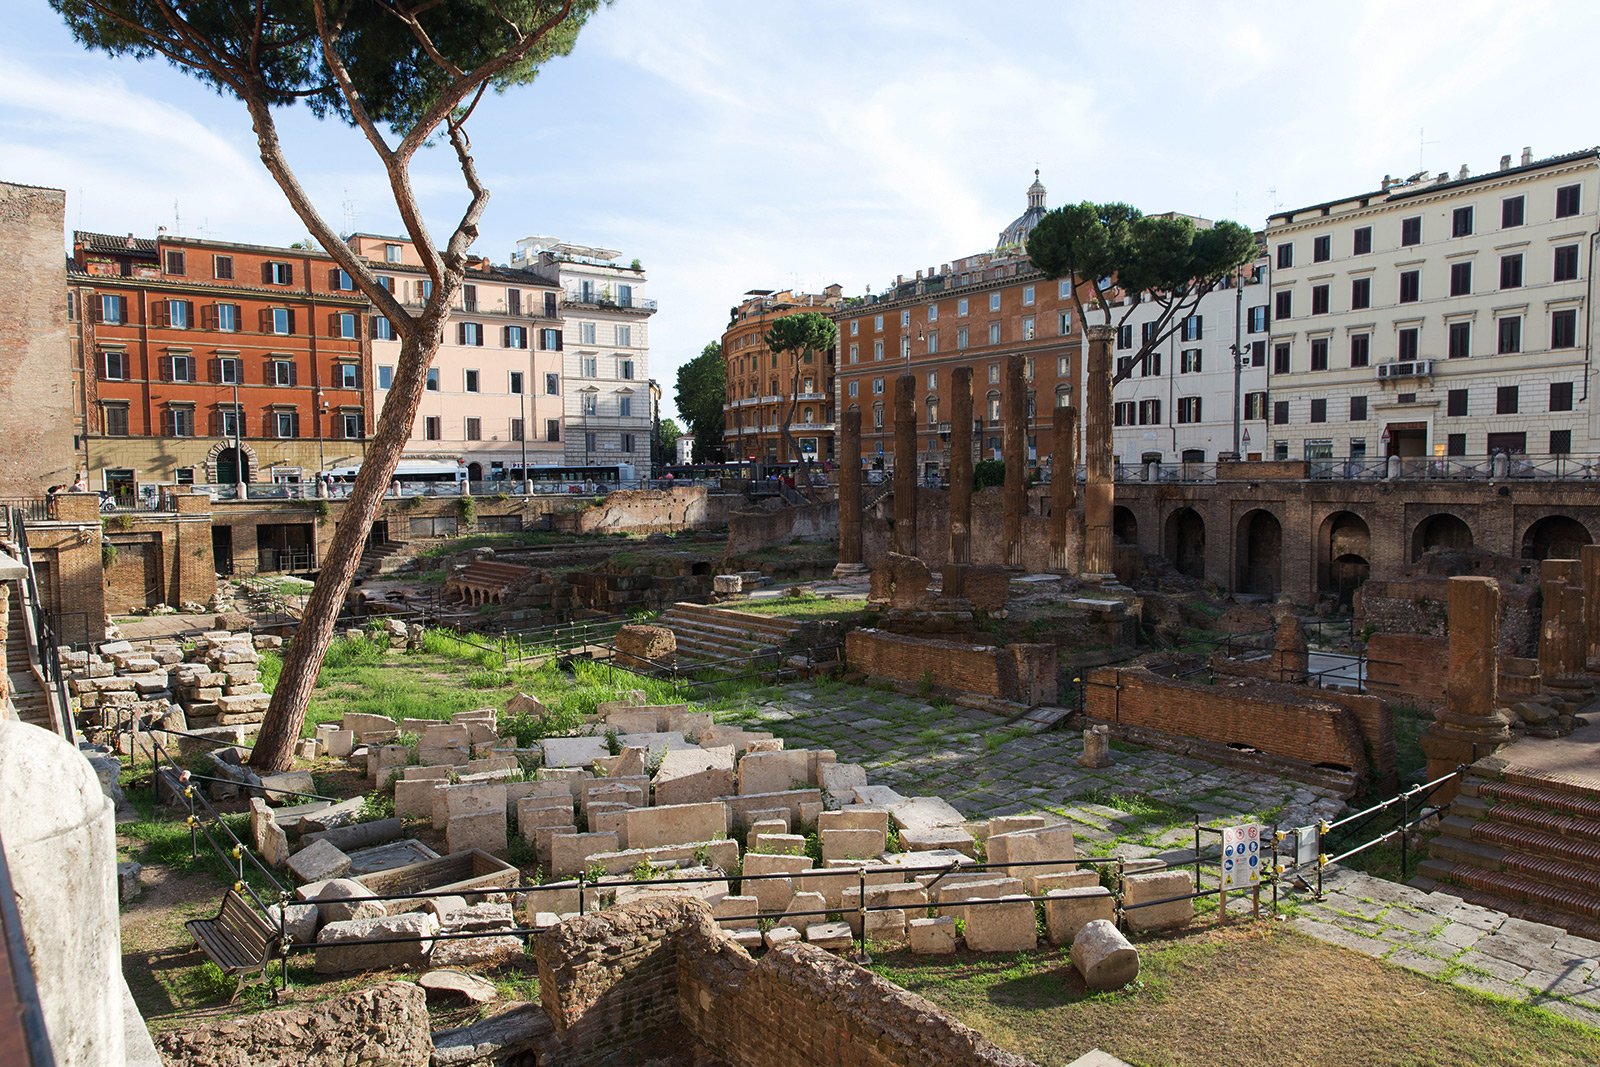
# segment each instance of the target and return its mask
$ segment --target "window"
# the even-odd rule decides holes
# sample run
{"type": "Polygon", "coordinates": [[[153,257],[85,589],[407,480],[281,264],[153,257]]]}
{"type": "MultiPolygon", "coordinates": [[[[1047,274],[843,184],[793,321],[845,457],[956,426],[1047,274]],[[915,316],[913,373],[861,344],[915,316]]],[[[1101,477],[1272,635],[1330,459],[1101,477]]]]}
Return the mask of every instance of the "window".
{"type": "MultiPolygon", "coordinates": [[[[1190,315],[1184,321],[1182,329],[1182,340],[1187,341],[1197,341],[1203,339],[1203,315],[1190,315]]],[[[1146,324],[1151,327],[1149,337],[1145,339],[1152,342],[1155,338],[1154,331],[1154,323],[1146,324]]]]}
{"type": "Polygon", "coordinates": [[[356,332],[357,328],[356,323],[357,317],[354,313],[344,312],[335,315],[333,321],[333,337],[347,339],[353,339],[357,336],[356,332]]]}
{"type": "Polygon", "coordinates": [[[1331,259],[1331,236],[1325,235],[1314,238],[1313,245],[1313,262],[1324,262],[1331,259]]]}
{"type": "Polygon", "coordinates": [[[377,368],[377,384],[380,389],[387,390],[392,387],[393,373],[394,368],[390,365],[379,365],[377,368]]]}
{"type": "Polygon", "coordinates": [[[1292,315],[1292,292],[1288,290],[1282,290],[1275,294],[1274,318],[1279,321],[1288,320],[1292,315]]]}
{"type": "Polygon", "coordinates": [[[1310,369],[1314,371],[1327,370],[1329,365],[1329,338],[1313,338],[1310,343],[1310,369]]]}
{"type": "Polygon", "coordinates": [[[164,300],[158,302],[153,308],[156,325],[163,325],[178,329],[186,329],[192,326],[190,301],[180,300],[164,300]]]}
{"type": "Polygon", "coordinates": [[[473,322],[459,322],[458,327],[458,343],[467,346],[481,346],[483,342],[483,331],[482,324],[473,322]]]}
{"type": "Polygon", "coordinates": [[[524,391],[524,374],[520,371],[512,371],[508,373],[508,393],[515,395],[521,395],[524,391]]]}
{"type": "Polygon", "coordinates": [[[480,391],[480,375],[478,370],[474,369],[466,369],[464,372],[464,391],[468,393],[476,393],[480,391]]]}
{"type": "Polygon", "coordinates": [[[1579,214],[1581,203],[1581,189],[1580,185],[1575,184],[1559,188],[1556,193],[1555,218],[1562,218],[1570,217],[1579,214]]]}
{"type": "Polygon", "coordinates": [[[560,436],[561,424],[559,419],[545,419],[545,440],[548,442],[556,442],[561,440],[560,436]]]}
{"type": "Polygon", "coordinates": [[[436,441],[441,439],[441,419],[437,416],[426,416],[424,420],[424,436],[426,440],[436,441]]]}
{"type": "Polygon", "coordinates": [[[1520,253],[1502,256],[1500,260],[1500,286],[1501,290],[1519,288],[1523,285],[1523,257],[1520,253]]]}
{"type": "Polygon", "coordinates": [[[961,298],[957,300],[957,307],[956,314],[959,316],[967,316],[969,313],[969,302],[968,298],[961,298]]]}
{"type": "MultiPolygon", "coordinates": [[[[937,353],[939,350],[939,332],[936,330],[929,330],[926,335],[926,349],[928,353],[937,353]]],[[[1032,337],[1032,319],[1027,319],[1025,325],[1028,337],[1032,337]]]]}
{"type": "Polygon", "coordinates": [[[882,314],[874,315],[874,332],[882,332],[884,323],[884,318],[882,314]]]}
{"type": "Polygon", "coordinates": [[[901,310],[900,321],[900,325],[902,329],[908,328],[910,325],[910,313],[909,309],[901,310]]]}
{"type": "Polygon", "coordinates": [[[956,350],[965,350],[969,345],[969,334],[967,326],[957,327],[956,336],[956,350]]]}
{"type": "Polygon", "coordinates": [[[854,364],[858,362],[859,355],[858,344],[852,343],[849,347],[849,363],[854,364]]]}
{"type": "Polygon", "coordinates": [[[387,317],[379,315],[373,315],[371,319],[371,335],[374,340],[395,340],[395,335],[392,324],[387,317]]]}
{"type": "Polygon", "coordinates": [[[335,268],[330,271],[330,287],[337,291],[351,291],[355,288],[351,277],[343,269],[335,268]]]}
{"type": "Polygon", "coordinates": [[[559,374],[555,372],[546,372],[544,376],[544,389],[545,395],[554,396],[559,394],[559,374]]]}
{"type": "Polygon", "coordinates": [[[590,452],[597,451],[597,433],[594,431],[585,431],[585,451],[590,452]]]}
{"type": "Polygon", "coordinates": [[[926,378],[928,390],[937,390],[938,386],[938,376],[936,371],[929,371],[926,378]]]}
{"type": "Polygon", "coordinates": [[[1263,341],[1255,341],[1250,343],[1250,366],[1259,368],[1265,366],[1266,358],[1266,343],[1263,341]]]}
{"type": "Polygon", "coordinates": [[[1312,287],[1312,306],[1311,311],[1313,315],[1326,314],[1330,311],[1330,287],[1327,283],[1312,287]]]}
{"type": "Polygon", "coordinates": [[[268,314],[268,332],[277,335],[288,335],[293,333],[293,310],[286,308],[271,308],[268,314]]]}
{"type": "Polygon", "coordinates": [[[1577,280],[1578,275],[1578,257],[1579,249],[1577,245],[1567,245],[1554,248],[1554,264],[1552,280],[1558,282],[1577,280]]]}
{"type": "Polygon", "coordinates": [[[218,407],[218,426],[221,436],[237,440],[241,436],[242,422],[240,409],[230,405],[218,407]]]}
{"type": "Polygon", "coordinates": [[[503,341],[504,347],[512,349],[527,349],[527,328],[522,326],[506,326],[504,330],[504,337],[503,341]]]}
{"type": "Polygon", "coordinates": [[[1310,422],[1315,423],[1325,423],[1327,420],[1327,402],[1325,398],[1316,398],[1311,400],[1310,405],[1310,422]]]}
{"type": "Polygon", "coordinates": [[[1553,412],[1572,411],[1574,404],[1574,386],[1571,381],[1564,382],[1551,382],[1549,386],[1549,411],[1553,412]]]}
{"type": "Polygon", "coordinates": [[[440,386],[439,369],[435,367],[428,370],[426,380],[425,387],[427,391],[440,391],[440,386]]]}
{"type": "Polygon", "coordinates": [[[272,413],[272,421],[275,437],[284,438],[298,438],[298,412],[291,410],[279,410],[272,413]]]}
{"type": "Polygon", "coordinates": [[[884,411],[882,403],[876,403],[873,409],[873,426],[874,430],[882,431],[884,424],[884,411]]]}
{"type": "Polygon", "coordinates": [[[1496,391],[1496,414],[1516,414],[1519,410],[1519,387],[1515,385],[1498,387],[1496,391]]]}
{"type": "Polygon", "coordinates": [[[1248,322],[1247,333],[1258,333],[1265,332],[1267,328],[1267,308],[1264,304],[1250,308],[1248,312],[1248,322]]]}
{"type": "Polygon", "coordinates": [[[1569,308],[1554,311],[1551,316],[1550,349],[1574,348],[1577,344],[1577,310],[1569,308]]]}
{"type": "Polygon", "coordinates": [[[360,440],[363,435],[362,414],[358,411],[344,411],[339,413],[341,437],[346,440],[360,440]]]}
{"type": "Polygon", "coordinates": [[[1418,358],[1419,350],[1419,328],[1409,327],[1397,330],[1397,358],[1402,361],[1411,361],[1418,358]]]}
{"type": "Polygon", "coordinates": [[[1357,255],[1371,254],[1372,248],[1372,226],[1362,226],[1353,231],[1353,239],[1352,254],[1357,255]]]}
{"type": "Polygon", "coordinates": [[[166,274],[181,275],[186,274],[185,265],[185,253],[180,250],[166,250],[164,257],[166,274]]]}
{"type": "Polygon", "coordinates": [[[1453,263],[1450,268],[1450,296],[1470,295],[1472,288],[1472,265],[1471,261],[1453,263]]]}
{"type": "Polygon", "coordinates": [[[235,304],[218,303],[213,309],[214,328],[221,332],[237,332],[239,328],[239,319],[240,307],[235,304]]]}
{"type": "Polygon", "coordinates": [[[129,435],[128,415],[130,407],[126,404],[120,404],[108,403],[103,406],[104,431],[107,436],[124,437],[129,435]]]}
{"type": "Polygon", "coordinates": [[[1419,245],[1422,240],[1422,219],[1419,215],[1411,218],[1403,219],[1401,225],[1401,242],[1402,247],[1419,245]]]}
{"type": "Polygon", "coordinates": [[[1034,339],[1035,335],[1035,318],[1032,316],[1024,316],[1021,322],[1021,339],[1025,341],[1034,339]]]}
{"type": "Polygon", "coordinates": [[[1277,267],[1281,269],[1292,267],[1293,263],[1293,247],[1292,243],[1283,243],[1278,245],[1276,249],[1277,261],[1277,267]]]}
{"type": "Polygon", "coordinates": [[[1457,208],[1452,213],[1452,238],[1472,235],[1473,231],[1473,209],[1471,205],[1457,208]]]}
{"type": "Polygon", "coordinates": [[[847,394],[850,397],[855,397],[859,396],[859,381],[852,380],[848,383],[847,394]]]}
{"type": "Polygon", "coordinates": [[[596,343],[596,324],[592,322],[581,322],[578,324],[579,330],[579,340],[580,344],[592,345],[596,343]]]}
{"type": "Polygon", "coordinates": [[[1401,273],[1399,277],[1399,303],[1417,302],[1420,298],[1420,270],[1409,270],[1401,273]]]}
{"type": "Polygon", "coordinates": [[[1368,367],[1370,360],[1370,335],[1365,333],[1350,335],[1349,355],[1351,368],[1368,367]]]}
{"type": "Polygon", "coordinates": [[[1136,424],[1136,404],[1132,401],[1121,401],[1113,404],[1113,424],[1119,426],[1136,424]]]}
{"type": "Polygon", "coordinates": [[[932,303],[927,306],[927,322],[936,322],[938,319],[938,304],[932,303]]]}
{"type": "Polygon", "coordinates": [[[1287,401],[1275,401],[1273,404],[1273,423],[1276,425],[1286,425],[1289,421],[1289,410],[1290,406],[1287,401]]]}
{"type": "Polygon", "coordinates": [[[1464,417],[1468,415],[1469,407],[1469,394],[1467,389],[1463,388],[1447,390],[1447,406],[1446,413],[1448,417],[1464,417]]]}
{"type": "Polygon", "coordinates": [[[631,325],[620,324],[615,326],[615,345],[618,347],[632,347],[631,334],[631,325]]]}
{"type": "Polygon", "coordinates": [[[539,332],[539,349],[547,351],[561,351],[564,347],[564,340],[562,331],[557,328],[541,328],[539,332]]]}
{"type": "Polygon", "coordinates": [[[1351,280],[1351,310],[1368,309],[1371,305],[1371,278],[1364,277],[1351,280]]]}
{"type": "Polygon", "coordinates": [[[335,365],[335,387],[346,389],[358,389],[360,385],[360,370],[359,365],[352,363],[343,363],[335,365]]]}
{"type": "Polygon", "coordinates": [[[233,257],[229,255],[213,255],[213,266],[214,278],[218,280],[230,280],[234,278],[234,266],[233,257]]]}
{"type": "Polygon", "coordinates": [[[1001,343],[1001,325],[999,322],[989,323],[988,332],[988,342],[992,345],[1001,343]]]}
{"type": "Polygon", "coordinates": [[[263,264],[263,281],[268,284],[283,285],[289,285],[293,283],[293,269],[291,264],[284,262],[268,261],[263,264]]]}
{"type": "Polygon", "coordinates": [[[1522,226],[1525,220],[1525,198],[1520,195],[1502,199],[1502,228],[1510,228],[1522,226]]]}
{"type": "Polygon", "coordinates": [[[99,312],[99,321],[110,324],[120,324],[126,322],[125,309],[125,298],[118,295],[101,295],[98,302],[99,312]]]}
{"type": "Polygon", "coordinates": [[[988,419],[991,424],[995,424],[999,422],[1001,417],[1001,399],[999,394],[995,392],[990,392],[987,397],[988,419]]]}
{"type": "Polygon", "coordinates": [[[874,361],[882,361],[884,357],[884,345],[882,340],[875,340],[873,356],[874,361]]]}
{"type": "Polygon", "coordinates": [[[623,396],[619,398],[619,416],[624,417],[631,417],[631,404],[632,398],[627,396],[623,396]]]}
{"type": "Polygon", "coordinates": [[[635,451],[635,435],[632,433],[624,433],[620,435],[621,441],[621,451],[630,453],[635,451]]]}
{"type": "Polygon", "coordinates": [[[1448,339],[1447,356],[1452,359],[1469,358],[1471,353],[1471,323],[1467,321],[1450,322],[1447,327],[1448,339]]]}
{"type": "Polygon", "coordinates": [[[1117,349],[1129,349],[1133,347],[1133,326],[1124,324],[1118,327],[1116,345],[1117,349]]]}
{"type": "Polygon", "coordinates": [[[1274,361],[1273,372],[1279,374],[1286,374],[1290,372],[1291,364],[1291,345],[1287,343],[1281,343],[1274,346],[1274,361]]]}
{"type": "Polygon", "coordinates": [[[476,441],[481,440],[481,419],[478,417],[466,417],[464,429],[465,439],[469,441],[476,441]]]}
{"type": "Polygon", "coordinates": [[[1200,373],[1202,368],[1202,349],[1182,349],[1180,356],[1180,373],[1200,373]]]}
{"type": "Polygon", "coordinates": [[[1180,397],[1178,401],[1178,423],[1183,424],[1200,423],[1202,408],[1201,404],[1202,398],[1197,396],[1180,397]]]}
{"type": "Polygon", "coordinates": [[[1498,336],[1497,341],[1497,353],[1502,354],[1509,354],[1521,352],[1521,335],[1522,319],[1517,316],[1508,316],[1498,320],[1497,325],[1498,336]]]}
{"type": "Polygon", "coordinates": [[[1244,395],[1244,418],[1248,420],[1264,420],[1266,416],[1267,394],[1263,392],[1251,392],[1244,395]]]}
{"type": "Polygon", "coordinates": [[[633,359],[620,359],[617,363],[617,371],[619,379],[628,380],[633,380],[635,376],[634,370],[635,366],[633,359]]]}
{"type": "Polygon", "coordinates": [[[591,356],[585,356],[580,359],[580,373],[582,377],[590,378],[594,378],[598,377],[598,362],[597,357],[591,356]]]}
{"type": "Polygon", "coordinates": [[[989,295],[989,300],[988,304],[990,312],[999,312],[1001,305],[1001,294],[998,292],[994,292],[989,295]]]}
{"type": "Polygon", "coordinates": [[[1349,404],[1349,421],[1356,422],[1367,421],[1367,396],[1351,396],[1349,404]]]}
{"type": "Polygon", "coordinates": [[[1551,430],[1549,437],[1549,453],[1557,455],[1571,454],[1571,430],[1551,430]]]}
{"type": "Polygon", "coordinates": [[[268,363],[268,384],[279,386],[293,386],[296,382],[296,370],[295,365],[292,361],[285,359],[274,359],[268,363]]]}
{"type": "Polygon", "coordinates": [[[849,330],[850,336],[859,336],[860,319],[852,319],[849,325],[849,330]]]}
{"type": "Polygon", "coordinates": [[[215,362],[215,377],[218,384],[233,385],[242,383],[241,364],[239,359],[235,357],[219,357],[215,362]]]}
{"type": "Polygon", "coordinates": [[[593,416],[597,414],[597,395],[593,392],[586,392],[581,395],[580,402],[580,409],[582,415],[589,416],[593,416]]]}
{"type": "Polygon", "coordinates": [[[1143,425],[1160,425],[1162,421],[1161,410],[1161,401],[1157,399],[1147,399],[1139,402],[1138,411],[1138,424],[1143,425]]]}
{"type": "MultiPolygon", "coordinates": [[[[1148,350],[1146,354],[1141,376],[1146,377],[1159,377],[1162,373],[1161,353],[1156,350],[1148,350]]],[[[1031,358],[1029,362],[1030,368],[1029,380],[1031,381],[1031,358]]],[[[1197,357],[1196,361],[1198,366],[1198,350],[1195,350],[1197,357]]]]}
{"type": "Polygon", "coordinates": [[[1451,456],[1464,456],[1466,452],[1466,433],[1454,433],[1447,435],[1446,455],[1451,456]]]}

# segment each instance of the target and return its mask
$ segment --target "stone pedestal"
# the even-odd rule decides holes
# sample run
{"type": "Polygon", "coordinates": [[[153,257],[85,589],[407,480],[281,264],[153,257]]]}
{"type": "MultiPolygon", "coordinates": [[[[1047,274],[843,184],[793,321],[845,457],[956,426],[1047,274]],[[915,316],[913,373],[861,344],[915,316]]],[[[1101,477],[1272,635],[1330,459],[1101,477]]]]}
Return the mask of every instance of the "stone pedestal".
{"type": "Polygon", "coordinates": [[[1104,578],[1114,573],[1112,517],[1114,498],[1111,379],[1112,375],[1111,348],[1113,329],[1110,325],[1093,325],[1085,327],[1089,345],[1084,385],[1084,438],[1086,473],[1084,496],[1084,538],[1082,568],[1086,579],[1104,578]]]}
{"type": "Polygon", "coordinates": [[[1109,726],[1102,724],[1085,730],[1083,735],[1084,749],[1077,761],[1079,765],[1089,768],[1103,768],[1111,766],[1113,762],[1110,747],[1110,733],[1109,726]]]}
{"type": "Polygon", "coordinates": [[[1006,564],[1014,569],[1022,569],[1022,523],[1027,510],[1026,465],[1026,433],[1028,421],[1024,357],[1020,354],[1012,354],[1007,357],[1003,382],[1003,456],[1005,467],[1003,490],[1003,536],[1006,564]]]}
{"type": "Polygon", "coordinates": [[[953,369],[951,392],[951,420],[949,490],[949,514],[952,563],[971,563],[971,506],[973,491],[973,416],[972,367],[964,366],[953,369]]]}
{"type": "MultiPolygon", "coordinates": [[[[1498,583],[1492,578],[1454,577],[1448,583],[1449,664],[1445,707],[1435,712],[1435,722],[1425,729],[1420,744],[1427,758],[1429,780],[1440,778],[1458,767],[1491,754],[1509,739],[1507,720],[1497,707],[1498,659],[1500,611],[1498,583]]],[[[1441,804],[1453,798],[1456,789],[1451,784],[1435,794],[1441,804]]]]}
{"type": "Polygon", "coordinates": [[[1303,684],[1307,679],[1309,668],[1309,650],[1299,618],[1293,611],[1286,611],[1278,619],[1274,643],[1273,660],[1277,681],[1288,684],[1303,684]]]}
{"type": "Polygon", "coordinates": [[[1051,570],[1064,571],[1068,568],[1067,547],[1070,525],[1077,502],[1078,422],[1077,409],[1073,407],[1059,407],[1054,410],[1052,453],[1051,510],[1050,528],[1051,540],[1051,570]]]}
{"type": "Polygon", "coordinates": [[[915,408],[915,377],[907,372],[896,379],[894,402],[893,543],[896,552],[912,556],[917,556],[917,507],[918,485],[915,408]]]}
{"type": "Polygon", "coordinates": [[[860,451],[861,414],[859,408],[852,407],[842,413],[840,420],[839,467],[839,562],[834,571],[836,578],[867,573],[862,561],[862,477],[860,451]]]}

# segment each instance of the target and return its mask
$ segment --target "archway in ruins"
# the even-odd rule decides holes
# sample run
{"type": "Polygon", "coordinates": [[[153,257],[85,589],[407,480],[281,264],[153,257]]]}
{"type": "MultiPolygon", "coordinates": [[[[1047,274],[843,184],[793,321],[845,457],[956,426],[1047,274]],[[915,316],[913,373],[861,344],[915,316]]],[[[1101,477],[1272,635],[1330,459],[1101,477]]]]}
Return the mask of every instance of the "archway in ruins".
{"type": "Polygon", "coordinates": [[[1411,558],[1413,562],[1419,561],[1426,552],[1435,549],[1462,551],[1471,549],[1474,543],[1471,529],[1465,521],[1452,513],[1440,513],[1427,517],[1418,524],[1412,536],[1411,558]]]}
{"type": "Polygon", "coordinates": [[[1195,578],[1205,578],[1205,558],[1206,532],[1204,520],[1195,509],[1186,506],[1175,510],[1166,518],[1163,542],[1164,555],[1180,573],[1195,578]]]}
{"type": "Polygon", "coordinates": [[[1551,515],[1536,521],[1525,531],[1521,543],[1521,557],[1525,559],[1577,559],[1582,546],[1592,543],[1593,539],[1585,525],[1569,516],[1551,515]]]}
{"type": "Polygon", "coordinates": [[[1138,520],[1130,508],[1118,505],[1113,508],[1113,535],[1116,541],[1129,546],[1136,546],[1138,542],[1138,520]]]}
{"type": "Polygon", "coordinates": [[[1276,595],[1281,588],[1282,562],[1282,528],[1280,522],[1271,512],[1261,509],[1253,509],[1241,518],[1238,529],[1236,590],[1241,593],[1268,596],[1276,595]]]}
{"type": "Polygon", "coordinates": [[[1367,579],[1370,572],[1370,529],[1363,518],[1351,511],[1337,511],[1328,516],[1319,528],[1317,577],[1319,595],[1333,595],[1341,606],[1349,606],[1356,588],[1367,579]]]}

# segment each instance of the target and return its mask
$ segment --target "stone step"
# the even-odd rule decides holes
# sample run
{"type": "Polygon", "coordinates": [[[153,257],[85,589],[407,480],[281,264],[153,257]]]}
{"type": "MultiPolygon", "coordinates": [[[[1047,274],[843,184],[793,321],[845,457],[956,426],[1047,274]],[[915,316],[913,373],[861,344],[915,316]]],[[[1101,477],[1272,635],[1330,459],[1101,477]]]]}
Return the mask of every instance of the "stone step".
{"type": "Polygon", "coordinates": [[[663,615],[663,619],[670,616],[681,619],[702,621],[713,626],[729,626],[749,631],[761,631],[786,639],[793,635],[799,628],[799,624],[789,619],[685,602],[676,602],[663,615]]]}
{"type": "Polygon", "coordinates": [[[1441,823],[1442,834],[1429,844],[1430,856],[1486,870],[1497,870],[1523,874],[1573,889],[1600,894],[1600,859],[1591,845],[1501,824],[1474,822],[1452,815],[1441,823]]]}
{"type": "Polygon", "coordinates": [[[1454,865],[1448,860],[1430,859],[1423,862],[1409,884],[1426,892],[1435,892],[1457,897],[1468,903],[1512,915],[1530,921],[1556,926],[1582,937],[1600,940],[1600,919],[1594,919],[1520,899],[1509,898],[1492,891],[1462,884],[1450,878],[1454,865]]]}
{"type": "Polygon", "coordinates": [[[735,626],[714,624],[698,620],[670,619],[663,616],[662,623],[678,634],[690,635],[705,640],[720,640],[730,645],[757,648],[775,647],[784,643],[783,639],[767,634],[741,629],[735,626]]]}
{"type": "Polygon", "coordinates": [[[1508,773],[1503,778],[1495,780],[1469,780],[1474,795],[1495,803],[1514,803],[1564,812],[1584,818],[1600,821],[1600,790],[1569,783],[1508,773]]]}
{"type": "Polygon", "coordinates": [[[1516,871],[1504,870],[1489,870],[1466,864],[1430,859],[1423,864],[1418,872],[1450,885],[1460,886],[1489,893],[1507,902],[1503,910],[1511,914],[1520,914],[1517,905],[1530,904],[1593,922],[1600,921],[1600,894],[1564,885],[1553,885],[1546,879],[1516,871]]]}
{"type": "Polygon", "coordinates": [[[1600,820],[1593,820],[1557,811],[1517,804],[1500,804],[1486,805],[1479,798],[1459,797],[1452,805],[1452,813],[1481,824],[1493,824],[1532,831],[1585,843],[1600,851],[1600,820]]]}

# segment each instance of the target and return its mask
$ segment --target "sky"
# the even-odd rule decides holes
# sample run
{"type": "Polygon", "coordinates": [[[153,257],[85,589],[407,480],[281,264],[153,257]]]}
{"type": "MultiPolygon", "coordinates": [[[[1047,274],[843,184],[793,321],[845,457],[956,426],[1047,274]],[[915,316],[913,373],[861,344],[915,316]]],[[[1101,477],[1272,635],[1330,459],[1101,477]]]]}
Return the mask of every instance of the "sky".
{"type": "MultiPolygon", "coordinates": [[[[623,260],[641,259],[660,309],[650,322],[650,375],[663,383],[669,413],[677,368],[725,329],[729,310],[747,290],[842,285],[847,296],[993,246],[998,232],[1025,208],[1025,190],[1038,167],[1052,206],[1086,199],[1127,201],[1148,212],[1175,211],[1261,227],[1271,212],[1377,188],[1384,174],[1490,169],[1530,145],[1536,158],[1600,144],[1600,67],[1582,54],[1600,35],[1600,5],[1586,0],[1409,2],[1138,2],[895,0],[774,4],[765,0],[615,0],[585,26],[572,56],[551,63],[533,84],[484,100],[470,127],[480,173],[493,194],[474,251],[505,263],[520,237],[539,234],[620,250],[623,260]]],[[[116,60],[82,49],[43,0],[9,0],[0,51],[0,179],[67,189],[67,228],[153,236],[157,227],[209,239],[285,245],[306,235],[257,157],[243,109],[163,62],[116,60]]],[[[284,140],[301,182],[340,231],[401,232],[387,184],[367,144],[349,129],[293,108],[279,116],[284,140]]],[[[426,151],[414,165],[416,191],[441,241],[468,198],[448,149],[426,151]]]]}

